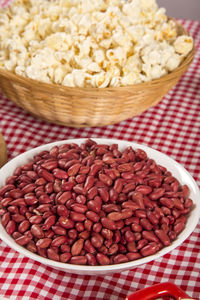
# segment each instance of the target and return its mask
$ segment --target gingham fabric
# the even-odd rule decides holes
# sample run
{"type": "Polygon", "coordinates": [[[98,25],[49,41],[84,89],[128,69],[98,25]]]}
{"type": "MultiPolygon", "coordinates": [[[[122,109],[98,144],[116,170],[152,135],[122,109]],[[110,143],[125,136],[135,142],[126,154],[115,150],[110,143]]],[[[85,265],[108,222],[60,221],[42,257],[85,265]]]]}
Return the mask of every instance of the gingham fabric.
{"type": "MultiPolygon", "coordinates": [[[[27,150],[40,145],[64,139],[93,137],[114,138],[137,142],[154,148],[170,156],[183,165],[200,185],[200,55],[200,21],[181,20],[185,27],[195,39],[196,49],[196,54],[193,62],[186,73],[182,77],[178,84],[169,92],[159,104],[138,116],[115,125],[98,128],[87,128],[75,129],[46,123],[31,116],[16,106],[2,95],[0,97],[0,129],[7,144],[8,155],[10,159],[27,150]]],[[[34,299],[45,300],[58,300],[62,299],[73,300],[83,299],[94,300],[98,299],[111,300],[121,300],[134,291],[162,282],[170,282],[174,283],[184,290],[191,297],[200,299],[200,222],[195,230],[183,244],[171,252],[156,260],[127,271],[104,276],[85,276],[70,274],[52,268],[24,257],[10,248],[0,240],[0,295],[12,300],[30,300],[34,299]]]]}

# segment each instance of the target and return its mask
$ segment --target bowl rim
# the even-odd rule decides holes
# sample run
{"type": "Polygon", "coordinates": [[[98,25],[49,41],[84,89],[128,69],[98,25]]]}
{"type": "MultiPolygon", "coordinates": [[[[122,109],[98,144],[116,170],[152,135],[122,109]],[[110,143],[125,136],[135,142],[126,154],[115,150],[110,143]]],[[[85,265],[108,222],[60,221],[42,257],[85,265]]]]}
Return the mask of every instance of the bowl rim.
{"type": "MultiPolygon", "coordinates": [[[[26,257],[30,258],[43,264],[70,272],[83,272],[86,274],[92,272],[96,273],[107,272],[115,272],[115,271],[131,269],[157,259],[170,252],[182,244],[190,235],[194,230],[198,223],[200,216],[200,202],[196,201],[200,198],[200,191],[194,179],[185,168],[172,158],[161,152],[143,144],[141,144],[129,141],[117,139],[97,138],[90,138],[100,144],[118,144],[120,150],[128,146],[132,146],[134,150],[139,148],[144,150],[150,158],[154,159],[159,164],[157,159],[166,161],[166,165],[163,165],[170,171],[172,165],[176,171],[180,173],[180,178],[177,178],[181,184],[188,183],[196,199],[192,199],[195,205],[191,213],[193,216],[191,221],[190,228],[186,228],[179,234],[177,239],[168,246],[163,248],[156,253],[152,255],[124,263],[99,266],[77,265],[59,262],[48,259],[38,255],[30,251],[14,242],[14,239],[9,236],[0,222],[1,239],[9,246],[13,249],[26,257]],[[185,175],[187,180],[183,180],[185,175]],[[170,167],[167,167],[169,163],[170,167]]],[[[6,177],[11,175],[16,167],[30,161],[34,154],[38,153],[43,150],[49,150],[54,146],[69,143],[77,143],[78,145],[85,142],[88,138],[77,138],[73,139],[64,140],[48,143],[28,150],[7,162],[0,170],[0,183],[4,185],[6,177]],[[1,178],[4,177],[3,180],[1,178]]]]}

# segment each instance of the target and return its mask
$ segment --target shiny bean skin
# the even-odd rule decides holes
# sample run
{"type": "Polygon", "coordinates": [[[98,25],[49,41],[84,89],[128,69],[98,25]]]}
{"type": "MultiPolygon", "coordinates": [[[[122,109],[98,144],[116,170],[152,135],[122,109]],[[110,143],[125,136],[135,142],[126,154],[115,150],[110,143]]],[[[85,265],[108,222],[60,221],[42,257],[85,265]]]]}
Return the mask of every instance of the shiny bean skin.
{"type": "Polygon", "coordinates": [[[6,180],[6,184],[0,188],[0,211],[1,223],[9,235],[21,246],[34,253],[46,258],[64,263],[89,266],[116,264],[123,263],[154,254],[162,248],[170,245],[184,229],[187,225],[187,216],[193,208],[193,202],[190,198],[190,188],[186,185],[182,186],[176,178],[166,168],[159,165],[152,159],[148,158],[144,150],[127,147],[123,150],[119,150],[117,144],[107,145],[101,145],[89,138],[80,145],[72,143],[55,146],[51,149],[42,151],[36,154],[30,162],[20,165],[6,180]]]}

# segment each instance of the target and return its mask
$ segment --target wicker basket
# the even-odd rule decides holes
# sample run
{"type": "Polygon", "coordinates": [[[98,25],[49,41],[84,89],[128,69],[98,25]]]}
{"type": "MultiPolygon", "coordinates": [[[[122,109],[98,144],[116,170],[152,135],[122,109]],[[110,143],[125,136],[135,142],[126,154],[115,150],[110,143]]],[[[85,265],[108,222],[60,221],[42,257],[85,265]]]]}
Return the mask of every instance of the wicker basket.
{"type": "MultiPolygon", "coordinates": [[[[45,121],[66,126],[75,127],[87,127],[102,126],[116,123],[138,115],[152,106],[158,103],[171,88],[176,85],[182,74],[186,71],[194,56],[195,50],[193,49],[179,67],[172,72],[160,78],[147,83],[143,83],[125,87],[109,88],[75,88],[52,84],[48,84],[20,76],[6,70],[0,68],[0,88],[3,94],[17,105],[27,111],[32,115],[45,121]]],[[[177,23],[177,28],[178,34],[188,34],[181,25],[177,23]]]]}
{"type": "Polygon", "coordinates": [[[6,163],[7,159],[7,151],[6,144],[4,140],[3,136],[0,131],[0,168],[6,163]]]}

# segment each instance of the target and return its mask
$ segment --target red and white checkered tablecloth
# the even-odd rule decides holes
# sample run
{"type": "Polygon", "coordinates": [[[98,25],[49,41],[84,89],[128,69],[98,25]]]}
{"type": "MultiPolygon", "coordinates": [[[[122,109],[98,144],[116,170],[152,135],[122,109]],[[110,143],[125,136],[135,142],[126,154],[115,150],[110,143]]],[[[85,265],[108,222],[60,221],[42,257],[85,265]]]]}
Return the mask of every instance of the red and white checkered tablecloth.
{"type": "MultiPolygon", "coordinates": [[[[8,99],[0,94],[0,129],[6,141],[9,159],[31,148],[59,140],[74,138],[98,137],[122,139],[141,143],[163,152],[169,155],[183,165],[200,185],[200,22],[187,20],[182,22],[185,27],[195,39],[196,49],[196,54],[193,62],[186,73],[182,77],[178,84],[169,92],[159,104],[138,116],[118,124],[100,128],[87,128],[75,129],[46,123],[31,116],[16,106],[8,99]]],[[[168,281],[174,283],[187,292],[189,296],[200,300],[200,222],[189,238],[179,247],[155,261],[143,265],[131,270],[105,276],[80,276],[59,271],[22,256],[8,247],[5,243],[0,240],[0,295],[13,300],[30,300],[34,299],[45,300],[57,300],[64,299],[71,300],[86,299],[90,300],[99,299],[121,300],[134,291],[162,282],[168,281]]]]}

